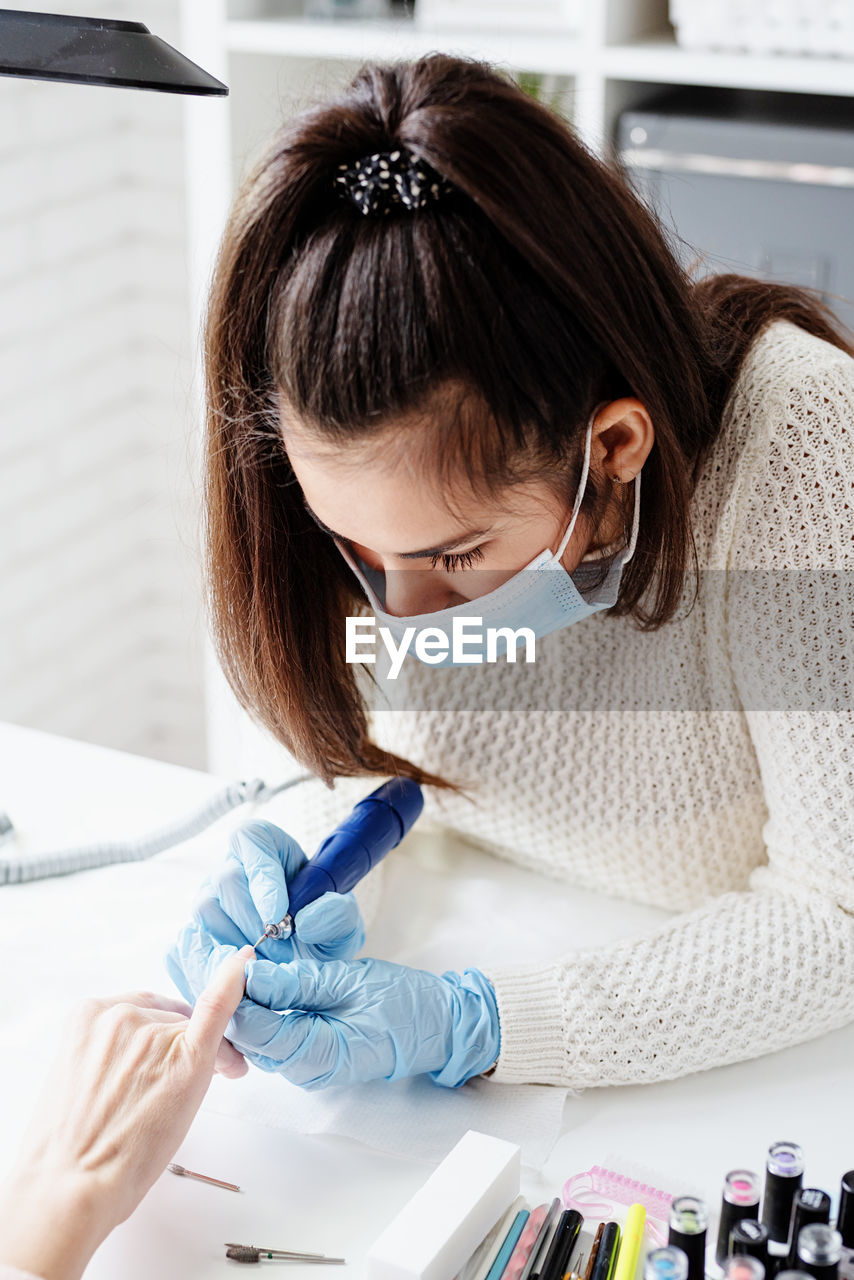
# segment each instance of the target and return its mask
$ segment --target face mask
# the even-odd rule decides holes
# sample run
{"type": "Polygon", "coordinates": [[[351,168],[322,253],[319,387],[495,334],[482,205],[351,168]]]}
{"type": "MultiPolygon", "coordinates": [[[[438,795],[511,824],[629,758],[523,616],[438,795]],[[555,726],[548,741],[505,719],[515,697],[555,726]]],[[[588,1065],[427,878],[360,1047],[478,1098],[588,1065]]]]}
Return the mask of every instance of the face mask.
{"type": "MultiPolygon", "coordinates": [[[[386,628],[399,652],[402,647],[434,666],[461,665],[493,660],[507,651],[507,646],[526,645],[526,638],[497,635],[489,642],[488,629],[516,632],[526,628],[538,639],[616,604],[623,569],[635,550],[639,523],[640,473],[635,477],[633,522],[629,543],[614,556],[600,585],[593,585],[603,572],[601,562],[582,562],[570,575],[559,562],[574,529],[587,482],[593,421],[596,410],[588,423],[581,480],[567,528],[555,553],[547,548],[496,589],[473,600],[438,611],[405,617],[388,614],[384,609],[385,575],[352,556],[342,544],[337,545],[359,580],[374,611],[379,628],[386,628]],[[425,657],[412,643],[417,634],[428,629],[438,642],[445,637],[447,655],[425,657]],[[464,637],[455,652],[455,641],[464,637]]],[[[431,648],[446,647],[438,643],[431,648]]]]}

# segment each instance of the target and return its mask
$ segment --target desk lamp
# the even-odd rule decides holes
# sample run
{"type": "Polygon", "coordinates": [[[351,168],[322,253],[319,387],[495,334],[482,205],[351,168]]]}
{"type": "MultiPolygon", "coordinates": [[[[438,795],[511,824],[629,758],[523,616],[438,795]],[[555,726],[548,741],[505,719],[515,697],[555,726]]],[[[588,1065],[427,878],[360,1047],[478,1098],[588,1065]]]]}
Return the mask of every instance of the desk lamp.
{"type": "Polygon", "coordinates": [[[132,88],[192,95],[223,96],[229,92],[227,87],[149,31],[145,25],[139,22],[58,15],[0,8],[0,75],[68,82],[132,88]]]}

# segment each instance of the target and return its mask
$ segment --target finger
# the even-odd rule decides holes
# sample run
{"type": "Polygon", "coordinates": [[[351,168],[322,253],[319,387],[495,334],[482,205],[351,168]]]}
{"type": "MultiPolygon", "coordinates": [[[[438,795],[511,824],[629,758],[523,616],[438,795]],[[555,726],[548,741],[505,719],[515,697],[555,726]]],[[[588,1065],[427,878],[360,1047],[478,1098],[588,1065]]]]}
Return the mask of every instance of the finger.
{"type": "Polygon", "coordinates": [[[162,1025],[186,1024],[190,1018],[184,1012],[166,1011],[146,1006],[142,1007],[132,1006],[139,1008],[139,1020],[162,1025]]]}
{"type": "MultiPolygon", "coordinates": [[[[136,993],[125,994],[118,1002],[138,1008],[146,1019],[161,1024],[186,1024],[193,1012],[192,1007],[184,1002],[146,992],[136,993]]],[[[227,1039],[223,1038],[217,1051],[215,1070],[219,1073],[230,1078],[237,1078],[245,1075],[248,1069],[244,1057],[227,1039]]]]}
{"type": "Polygon", "coordinates": [[[231,1034],[243,1053],[263,1069],[276,1071],[294,1083],[305,1087],[329,1082],[339,1063],[340,1042],[337,1030],[322,1016],[297,1011],[279,1015],[244,1000],[233,1016],[231,1034]]]}
{"type": "Polygon", "coordinates": [[[177,946],[173,946],[163,959],[168,974],[174,984],[181,994],[189,1003],[190,1010],[195,999],[195,993],[188,982],[182,966],[177,946]]]}
{"type": "Polygon", "coordinates": [[[246,1062],[266,1072],[280,1075],[284,1078],[290,1079],[292,1083],[300,1083],[292,1078],[292,1068],[283,1069],[282,1061],[264,1054],[254,1052],[247,1048],[242,1049],[246,1062]]]}
{"type": "Polygon", "coordinates": [[[223,1038],[220,1043],[215,1062],[215,1071],[227,1078],[240,1078],[248,1072],[248,1066],[242,1053],[234,1047],[228,1039],[223,1038]]]}
{"type": "Polygon", "coordinates": [[[244,870],[253,902],[264,924],[281,920],[289,911],[287,886],[307,860],[304,850],[285,832],[270,822],[254,821],[239,828],[232,837],[230,855],[238,860],[244,870]]]}
{"type": "Polygon", "coordinates": [[[142,1009],[158,1010],[183,1015],[188,1018],[192,1012],[192,1006],[184,1001],[160,994],[146,991],[132,991],[108,999],[108,1004],[115,1004],[119,1003],[130,1004],[142,1009]]]}
{"type": "MultiPolygon", "coordinates": [[[[244,847],[244,837],[253,846],[279,865],[287,880],[291,880],[308,860],[306,855],[299,843],[286,832],[274,824],[266,821],[255,820],[245,824],[235,832],[236,840],[232,839],[231,850],[236,853],[244,847]]],[[[252,850],[247,848],[246,852],[251,858],[252,850]]]]}
{"type": "Polygon", "coordinates": [[[229,955],[235,953],[238,948],[228,944],[220,944],[203,928],[192,921],[180,931],[174,947],[167,958],[167,966],[173,979],[181,992],[194,1004],[218,970],[222,961],[229,955]]]}
{"type": "Polygon", "coordinates": [[[221,1068],[217,1063],[214,1068],[214,1072],[226,1079],[238,1079],[248,1074],[249,1070],[249,1064],[247,1060],[241,1056],[240,1061],[241,1065],[227,1068],[221,1068]]]}
{"type": "Polygon", "coordinates": [[[263,924],[251,898],[248,884],[241,866],[232,860],[223,870],[218,883],[196,898],[193,905],[192,918],[214,941],[239,948],[253,943],[263,931],[263,924]]]}
{"type": "Polygon", "coordinates": [[[283,1075],[281,1062],[267,1056],[254,1053],[248,1050],[244,1050],[244,1057],[246,1062],[266,1072],[283,1075]]]}
{"type": "Polygon", "coordinates": [[[203,1056],[209,1057],[212,1067],[222,1039],[233,1015],[244,996],[245,972],[247,962],[254,954],[250,946],[236,953],[231,952],[219,965],[214,976],[202,992],[197,1001],[185,1033],[187,1042],[203,1056]]]}
{"type": "Polygon", "coordinates": [[[257,959],[247,966],[246,996],[256,1004],[272,1010],[332,1011],[348,1001],[357,989],[363,995],[362,984],[365,968],[364,961],[344,962],[336,959],[323,962],[308,958],[300,958],[286,964],[275,964],[263,959],[257,959]]]}
{"type": "Polygon", "coordinates": [[[322,959],[347,958],[352,956],[364,945],[365,937],[364,927],[358,905],[352,894],[343,895],[329,892],[300,910],[295,917],[295,930],[298,941],[306,950],[306,954],[322,959]]]}

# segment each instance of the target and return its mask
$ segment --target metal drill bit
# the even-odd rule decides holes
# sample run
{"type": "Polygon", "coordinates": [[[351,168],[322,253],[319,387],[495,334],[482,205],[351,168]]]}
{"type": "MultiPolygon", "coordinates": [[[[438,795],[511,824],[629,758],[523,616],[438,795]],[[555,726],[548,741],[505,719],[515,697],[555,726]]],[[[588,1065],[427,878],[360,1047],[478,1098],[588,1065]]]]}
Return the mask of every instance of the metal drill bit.
{"type": "Polygon", "coordinates": [[[329,1257],[323,1254],[278,1250],[226,1242],[226,1257],[235,1261],[250,1263],[259,1263],[262,1258],[288,1260],[330,1264],[344,1264],[346,1259],[329,1257]]]}
{"type": "Polygon", "coordinates": [[[286,940],[293,932],[293,918],[288,913],[279,923],[271,922],[266,924],[264,932],[259,940],[254,944],[255,948],[268,939],[276,940],[281,938],[286,940]]]}
{"type": "Polygon", "coordinates": [[[195,1172],[189,1170],[174,1162],[168,1164],[167,1168],[174,1174],[187,1177],[236,1192],[240,1192],[241,1188],[237,1185],[195,1172]]]}

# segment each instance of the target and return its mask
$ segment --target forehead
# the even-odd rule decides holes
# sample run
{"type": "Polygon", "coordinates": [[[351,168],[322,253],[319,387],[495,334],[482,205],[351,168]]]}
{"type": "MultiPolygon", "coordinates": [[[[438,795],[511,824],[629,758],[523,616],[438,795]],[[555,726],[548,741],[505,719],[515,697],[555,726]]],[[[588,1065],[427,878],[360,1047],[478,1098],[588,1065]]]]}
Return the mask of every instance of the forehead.
{"type": "Polygon", "coordinates": [[[401,445],[400,435],[391,430],[373,436],[356,438],[350,443],[331,443],[300,429],[285,427],[282,434],[290,462],[309,508],[326,526],[350,542],[391,553],[441,545],[469,528],[490,522],[501,509],[500,499],[477,497],[462,476],[456,484],[441,485],[419,467],[414,452],[401,445]]]}
{"type": "Polygon", "coordinates": [[[483,397],[458,379],[445,379],[420,395],[416,402],[398,409],[380,408],[355,427],[328,430],[302,418],[281,391],[275,398],[280,431],[289,454],[300,455],[305,465],[351,468],[398,469],[407,468],[425,484],[438,482],[442,493],[472,487],[472,478],[501,446],[502,432],[483,397]]]}

